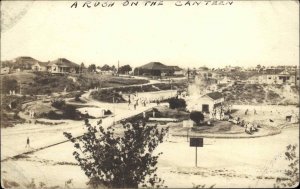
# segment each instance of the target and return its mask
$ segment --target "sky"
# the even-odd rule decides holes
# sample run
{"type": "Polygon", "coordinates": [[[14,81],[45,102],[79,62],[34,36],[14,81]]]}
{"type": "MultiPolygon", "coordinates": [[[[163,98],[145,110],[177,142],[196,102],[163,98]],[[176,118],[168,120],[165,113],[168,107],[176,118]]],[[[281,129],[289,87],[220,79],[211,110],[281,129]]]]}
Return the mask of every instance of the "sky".
{"type": "MultiPolygon", "coordinates": [[[[1,60],[9,60],[21,56],[30,56],[41,61],[46,61],[64,57],[76,63],[93,64],[101,66],[105,64],[116,65],[119,61],[121,65],[129,64],[133,67],[140,66],[153,61],[161,62],[167,65],[177,65],[184,68],[191,68],[203,66],[218,68],[228,65],[249,67],[260,64],[265,66],[278,65],[299,65],[299,4],[294,1],[236,1],[231,5],[221,5],[175,6],[175,1],[164,1],[162,6],[143,6],[141,1],[138,7],[122,6],[123,1],[116,1],[113,7],[101,7],[83,8],[84,1],[78,1],[78,8],[70,8],[75,1],[38,1],[22,2],[14,1],[12,2],[2,2],[1,11],[2,15],[1,26],[1,60]]],[[[181,1],[182,5],[187,1],[181,1]]]]}

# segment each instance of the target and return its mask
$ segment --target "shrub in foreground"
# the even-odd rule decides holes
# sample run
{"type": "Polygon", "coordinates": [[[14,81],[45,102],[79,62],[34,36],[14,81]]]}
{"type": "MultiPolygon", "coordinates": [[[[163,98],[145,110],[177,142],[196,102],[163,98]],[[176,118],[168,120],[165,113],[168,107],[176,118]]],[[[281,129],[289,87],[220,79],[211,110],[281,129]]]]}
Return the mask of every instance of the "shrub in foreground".
{"type": "Polygon", "coordinates": [[[138,186],[149,187],[158,187],[162,185],[163,181],[157,177],[155,173],[157,169],[156,165],[160,153],[155,156],[154,151],[159,144],[163,142],[163,139],[168,129],[163,129],[159,130],[156,126],[149,126],[142,122],[122,123],[124,131],[124,136],[116,136],[112,127],[105,129],[100,125],[98,127],[90,125],[87,119],[85,123],[87,130],[82,137],[78,138],[73,137],[70,133],[64,133],[65,136],[74,144],[75,150],[73,154],[87,177],[89,178],[88,185],[94,188],[104,187],[115,188],[138,188],[138,186]]]}

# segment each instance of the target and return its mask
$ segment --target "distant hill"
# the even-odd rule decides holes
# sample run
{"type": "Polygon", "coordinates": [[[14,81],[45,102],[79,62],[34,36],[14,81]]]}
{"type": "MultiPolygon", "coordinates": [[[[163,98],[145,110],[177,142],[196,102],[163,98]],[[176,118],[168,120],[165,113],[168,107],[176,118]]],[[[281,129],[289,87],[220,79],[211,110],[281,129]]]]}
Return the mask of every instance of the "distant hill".
{"type": "Polygon", "coordinates": [[[81,66],[65,58],[59,58],[50,62],[42,62],[34,58],[27,56],[21,56],[11,60],[1,61],[2,67],[9,67],[12,69],[17,69],[19,68],[23,70],[29,70],[33,67],[31,66],[37,63],[37,62],[42,63],[48,65],[52,65],[54,64],[59,65],[65,67],[77,67],[81,66]]]}
{"type": "Polygon", "coordinates": [[[19,57],[18,57],[12,60],[2,61],[1,64],[2,62],[2,67],[6,67],[7,66],[13,69],[18,69],[18,68],[26,70],[31,69],[32,65],[33,65],[37,62],[39,62],[39,61],[31,57],[25,56],[21,56],[19,57]]]}

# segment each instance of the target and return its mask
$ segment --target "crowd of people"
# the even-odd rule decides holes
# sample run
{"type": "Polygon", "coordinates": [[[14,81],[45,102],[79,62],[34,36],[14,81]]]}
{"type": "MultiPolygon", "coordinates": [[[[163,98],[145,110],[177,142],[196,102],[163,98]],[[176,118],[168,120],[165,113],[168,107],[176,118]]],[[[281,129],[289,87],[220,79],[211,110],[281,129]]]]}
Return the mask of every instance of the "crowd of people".
{"type": "MultiPolygon", "coordinates": [[[[209,117],[210,120],[217,120],[228,121],[232,123],[240,126],[245,128],[245,132],[248,134],[253,134],[253,133],[258,131],[260,127],[258,124],[247,122],[245,120],[241,120],[241,118],[239,117],[234,117],[231,115],[232,111],[232,105],[225,105],[227,106],[222,105],[221,106],[214,108],[212,112],[210,112],[209,117]]],[[[249,110],[248,109],[245,111],[245,115],[249,114],[249,110]]],[[[257,114],[257,112],[254,108],[253,113],[256,114],[257,114]]]]}
{"type": "Polygon", "coordinates": [[[245,120],[241,120],[240,117],[232,117],[230,114],[228,121],[235,124],[245,128],[245,132],[248,134],[252,134],[251,135],[255,132],[256,132],[261,128],[258,124],[254,123],[246,122],[245,120]]]}
{"type": "Polygon", "coordinates": [[[144,106],[145,108],[149,103],[150,105],[150,100],[148,98],[142,97],[138,97],[138,95],[136,94],[134,95],[129,95],[128,98],[128,106],[130,110],[130,106],[133,106],[134,110],[136,110],[136,107],[140,105],[140,106],[144,106]]]}

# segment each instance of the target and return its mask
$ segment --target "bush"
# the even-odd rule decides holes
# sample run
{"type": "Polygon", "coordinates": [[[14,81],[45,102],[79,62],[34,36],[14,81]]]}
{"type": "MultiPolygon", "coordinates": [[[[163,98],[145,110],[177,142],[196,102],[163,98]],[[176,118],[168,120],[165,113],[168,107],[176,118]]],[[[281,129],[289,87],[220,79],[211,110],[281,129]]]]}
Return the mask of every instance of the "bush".
{"type": "Polygon", "coordinates": [[[104,115],[111,115],[113,113],[109,110],[105,110],[104,113],[104,115]]]}
{"type": "Polygon", "coordinates": [[[55,108],[60,109],[62,109],[66,104],[64,100],[62,100],[58,99],[60,100],[54,100],[51,105],[55,108]]]}
{"type": "Polygon", "coordinates": [[[48,112],[45,116],[50,119],[55,120],[60,119],[63,117],[61,115],[56,113],[56,112],[52,110],[48,112]]]}
{"type": "Polygon", "coordinates": [[[81,98],[80,100],[81,94],[79,93],[77,94],[75,94],[75,99],[73,99],[77,102],[81,102],[81,98]]]}
{"type": "Polygon", "coordinates": [[[204,122],[204,116],[202,112],[198,111],[192,111],[190,114],[190,119],[194,121],[197,125],[198,127],[203,120],[204,122]]]}
{"type": "Polygon", "coordinates": [[[72,119],[76,120],[80,119],[81,116],[79,112],[77,112],[76,107],[72,105],[65,105],[63,108],[63,117],[67,119],[72,119]]]}
{"type": "Polygon", "coordinates": [[[95,99],[100,101],[114,103],[112,102],[116,103],[119,103],[126,102],[120,94],[109,89],[106,90],[94,91],[91,93],[91,96],[95,99]]]}
{"type": "Polygon", "coordinates": [[[169,100],[169,107],[172,109],[186,108],[186,103],[184,99],[172,98],[170,99],[169,100]]]}

